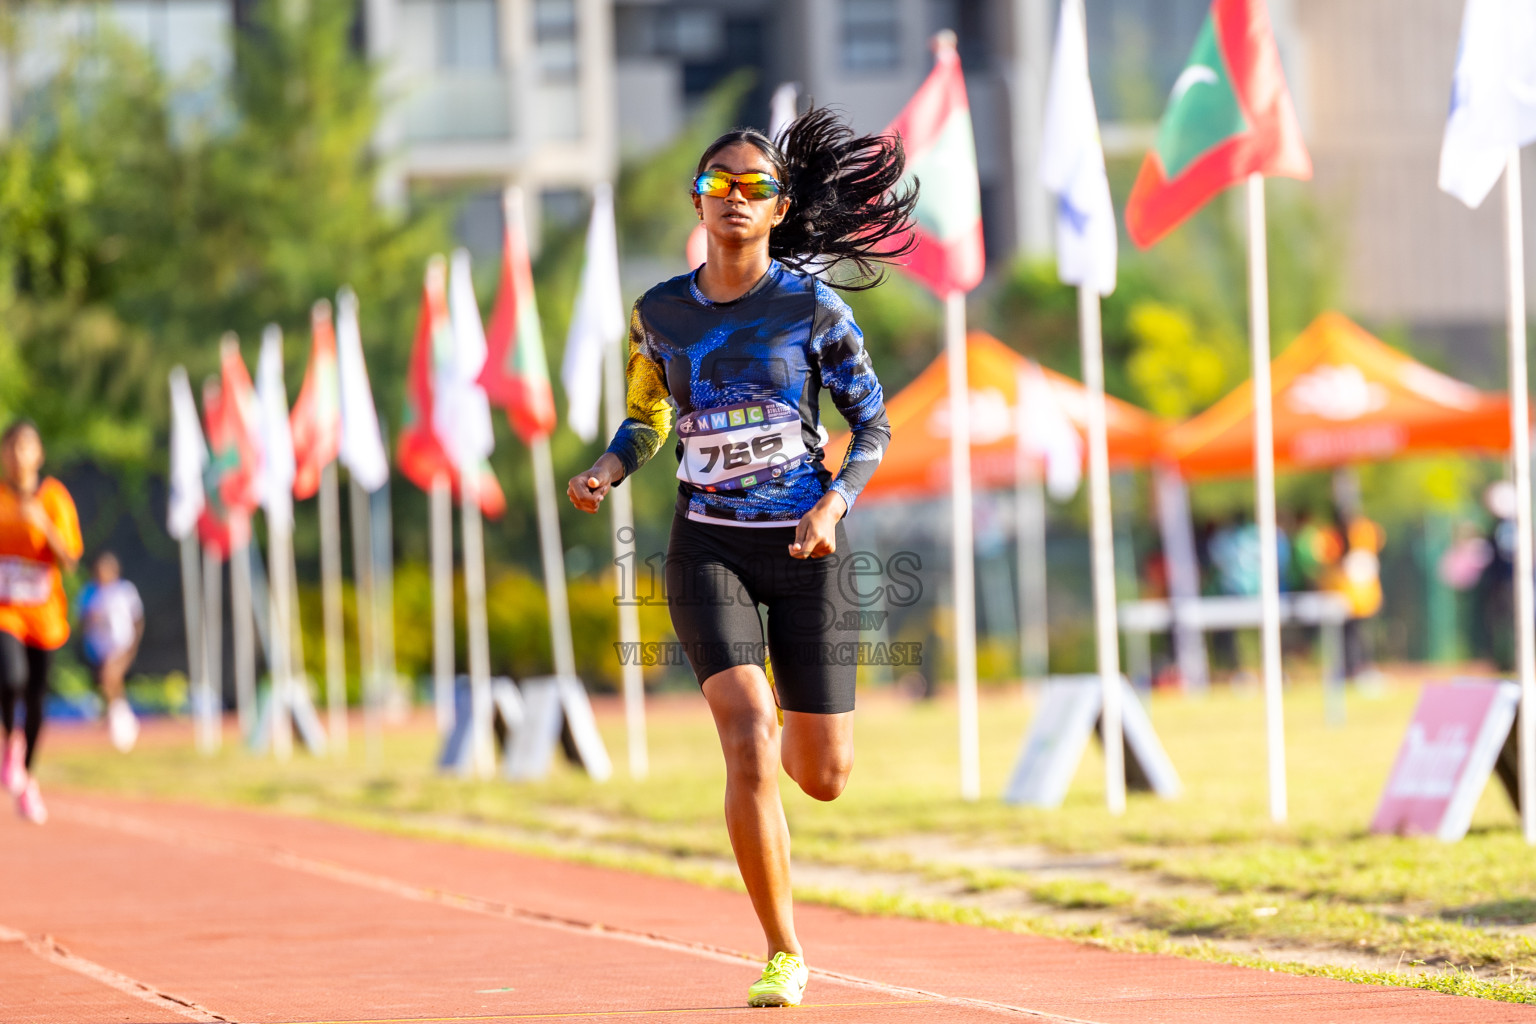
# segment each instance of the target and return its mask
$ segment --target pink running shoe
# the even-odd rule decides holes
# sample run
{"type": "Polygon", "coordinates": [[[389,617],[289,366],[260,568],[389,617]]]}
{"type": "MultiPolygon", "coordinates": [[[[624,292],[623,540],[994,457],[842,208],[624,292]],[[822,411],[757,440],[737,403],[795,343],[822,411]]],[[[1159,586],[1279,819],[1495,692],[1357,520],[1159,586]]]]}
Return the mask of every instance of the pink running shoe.
{"type": "Polygon", "coordinates": [[[39,825],[45,824],[48,818],[48,813],[35,778],[29,778],[25,787],[17,799],[17,810],[21,817],[32,823],[39,825]]]}
{"type": "Polygon", "coordinates": [[[5,745],[3,759],[0,763],[0,785],[11,795],[20,796],[27,784],[28,774],[25,768],[25,740],[20,734],[13,734],[5,745]]]}

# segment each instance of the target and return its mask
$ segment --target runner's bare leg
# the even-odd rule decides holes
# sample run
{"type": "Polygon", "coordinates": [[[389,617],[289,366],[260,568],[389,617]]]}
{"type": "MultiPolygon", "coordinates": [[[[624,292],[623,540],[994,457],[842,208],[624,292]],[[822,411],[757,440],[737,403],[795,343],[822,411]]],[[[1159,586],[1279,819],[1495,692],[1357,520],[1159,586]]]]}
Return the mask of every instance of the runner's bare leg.
{"type": "Polygon", "coordinates": [[[822,714],[785,711],[781,743],[783,768],[806,794],[819,801],[831,801],[838,797],[846,785],[853,763],[853,712],[822,714]]]}
{"type": "Polygon", "coordinates": [[[755,665],[733,667],[707,678],[702,688],[714,717],[726,764],[725,814],[729,836],[742,878],[765,933],[769,959],[778,952],[802,953],[794,928],[790,868],[790,840],[779,792],[778,778],[780,751],[776,704],[764,672],[755,665]]]}

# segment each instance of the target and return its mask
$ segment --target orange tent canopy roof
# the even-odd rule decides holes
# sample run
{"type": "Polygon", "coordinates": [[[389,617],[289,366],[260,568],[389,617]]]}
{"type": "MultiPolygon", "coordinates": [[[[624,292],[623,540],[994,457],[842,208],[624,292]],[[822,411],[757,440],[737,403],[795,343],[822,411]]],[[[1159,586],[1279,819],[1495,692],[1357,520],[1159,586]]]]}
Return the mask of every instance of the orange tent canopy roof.
{"type": "MultiPolygon", "coordinates": [[[[864,491],[861,500],[923,499],[948,493],[950,478],[948,415],[949,409],[946,359],[942,354],[902,391],[886,401],[893,439],[881,465],[864,491]]],[[[1017,470],[1016,398],[1020,371],[1035,364],[987,333],[974,331],[967,337],[973,484],[978,490],[1014,485],[1017,470]]],[[[1166,423],[1125,401],[1107,399],[1108,438],[1111,462],[1144,465],[1159,454],[1166,423]]],[[[1086,437],[1088,395],[1082,384],[1049,369],[1041,368],[1068,420],[1086,437]]],[[[845,431],[833,437],[827,446],[825,464],[835,470],[841,463],[851,436],[845,431]]]]}
{"type": "MultiPolygon", "coordinates": [[[[1331,312],[1320,315],[1272,364],[1275,460],[1278,468],[1300,469],[1372,461],[1418,452],[1476,449],[1503,451],[1510,445],[1509,401],[1501,395],[1484,392],[1430,368],[1387,345],[1339,313],[1331,312]]],[[[1210,476],[1250,472],[1253,464],[1253,399],[1250,379],[1205,412],[1169,431],[1165,439],[1168,453],[1186,476],[1210,476]]]]}

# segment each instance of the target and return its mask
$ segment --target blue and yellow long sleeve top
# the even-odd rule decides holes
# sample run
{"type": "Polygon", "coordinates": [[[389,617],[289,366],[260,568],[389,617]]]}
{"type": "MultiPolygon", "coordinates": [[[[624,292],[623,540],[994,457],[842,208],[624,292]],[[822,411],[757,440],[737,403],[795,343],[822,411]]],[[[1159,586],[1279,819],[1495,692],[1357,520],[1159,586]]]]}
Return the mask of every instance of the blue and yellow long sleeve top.
{"type": "Polygon", "coordinates": [[[635,303],[630,322],[626,418],[608,447],[630,475],[657,452],[678,417],[678,512],[691,519],[740,526],[793,526],[829,489],[839,491],[850,508],[878,465],[891,438],[883,394],[850,309],[829,285],[773,261],[761,281],[736,301],[716,303],[702,295],[691,272],[655,286],[635,303]],[[836,477],[822,464],[826,434],[820,426],[820,391],[825,388],[850,426],[854,437],[836,477]]]}

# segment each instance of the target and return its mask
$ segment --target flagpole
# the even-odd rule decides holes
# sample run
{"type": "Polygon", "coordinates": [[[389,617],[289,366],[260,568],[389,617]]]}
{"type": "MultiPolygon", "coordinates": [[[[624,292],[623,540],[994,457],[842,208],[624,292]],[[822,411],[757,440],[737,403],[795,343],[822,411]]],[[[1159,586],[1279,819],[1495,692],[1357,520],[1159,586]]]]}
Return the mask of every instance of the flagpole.
{"type": "Polygon", "coordinates": [[[268,516],[269,561],[271,577],[268,590],[272,663],[268,705],[271,747],[275,758],[281,761],[287,760],[292,753],[291,708],[292,695],[291,622],[291,601],[292,585],[289,577],[291,537],[286,527],[274,524],[268,516]]]}
{"type": "Polygon", "coordinates": [[[560,536],[552,461],[547,437],[539,437],[531,445],[536,488],[541,549],[554,662],[557,675],[577,678],[569,614],[563,549],[560,536]]]}
{"type": "Polygon", "coordinates": [[[495,760],[490,684],[490,668],[482,519],[480,492],[479,467],[471,465],[461,471],[461,510],[466,603],[468,663],[471,686],[473,731],[471,744],[473,771],[480,777],[488,778],[494,774],[495,760]]]}
{"type": "MultiPolygon", "coordinates": [[[[641,637],[638,610],[638,594],[625,594],[623,565],[637,566],[631,487],[618,487],[611,490],[607,499],[611,507],[618,608],[620,649],[626,653],[620,659],[625,715],[629,770],[632,778],[643,779],[648,775],[648,751],[645,714],[645,697],[643,667],[638,656],[641,637]]],[[[624,387],[621,345],[607,345],[604,353],[605,397],[607,429],[610,436],[616,433],[624,415],[624,387]]]]}
{"type": "Polygon", "coordinates": [[[392,512],[388,478],[369,496],[370,526],[373,549],[373,566],[375,670],[378,678],[378,697],[380,701],[381,724],[386,708],[382,702],[390,700],[397,691],[394,623],[393,554],[392,512]]]}
{"type": "Polygon", "coordinates": [[[1106,778],[1106,801],[1110,814],[1123,815],[1126,801],[1115,573],[1109,476],[1100,297],[1092,287],[1078,286],[1081,349],[1084,383],[1088,391],[1088,448],[1091,528],[1091,552],[1098,663],[1102,695],[1102,730],[1106,778]]]}
{"type": "Polygon", "coordinates": [[[1015,488],[1017,567],[1019,583],[1019,619],[1021,677],[1027,682],[1041,680],[1049,674],[1048,589],[1046,565],[1047,513],[1041,469],[1036,460],[1031,458],[1026,444],[1024,399],[1027,369],[1020,365],[1016,378],[1015,428],[1016,432],[1016,484],[1015,488]]]}
{"type": "Polygon", "coordinates": [[[210,545],[203,548],[203,584],[204,670],[203,674],[204,692],[199,712],[201,725],[198,738],[198,747],[202,753],[211,754],[219,750],[222,739],[222,589],[223,559],[215,548],[210,545]]]}
{"type": "Polygon", "coordinates": [[[973,801],[980,798],[979,733],[975,637],[973,512],[970,461],[969,398],[967,357],[965,293],[951,292],[945,299],[945,327],[951,435],[953,600],[955,623],[955,666],[958,695],[960,756],[960,786],[962,799],[973,801]]]}
{"type": "Polygon", "coordinates": [[[197,708],[206,686],[206,666],[203,649],[204,637],[202,632],[199,554],[195,531],[189,531],[179,542],[179,550],[188,664],[188,689],[189,707],[193,712],[194,741],[201,748],[201,731],[197,708]]]}
{"type": "MultiPolygon", "coordinates": [[[[250,539],[232,550],[230,559],[232,640],[235,673],[237,717],[241,741],[255,742],[255,646],[250,553],[250,539]]],[[[248,524],[244,529],[249,532],[248,524]]]]}
{"type": "Polygon", "coordinates": [[[1288,805],[1284,737],[1279,609],[1279,580],[1275,496],[1269,308],[1264,176],[1257,173],[1249,175],[1247,201],[1249,258],[1250,328],[1255,441],[1256,515],[1259,533],[1262,658],[1266,716],[1267,753],[1271,820],[1277,823],[1286,822],[1288,805]]]}
{"type": "Polygon", "coordinates": [[[378,701],[378,667],[376,655],[374,591],[371,522],[368,496],[359,483],[349,475],[349,510],[353,541],[355,616],[357,625],[361,697],[363,709],[366,759],[370,768],[378,768],[381,758],[381,738],[378,701]]]}
{"type": "Polygon", "coordinates": [[[320,519],[323,621],[325,654],[327,715],[332,749],[337,757],[345,757],[347,746],[347,697],[346,692],[339,495],[335,461],[322,468],[319,509],[320,519]]]}
{"type": "Polygon", "coordinates": [[[1512,146],[1504,173],[1506,217],[1505,228],[1507,281],[1509,377],[1513,473],[1517,497],[1517,532],[1515,576],[1515,609],[1518,671],[1521,690],[1518,724],[1518,773],[1522,829],[1526,843],[1536,843],[1536,734],[1536,621],[1533,617],[1533,561],[1531,460],[1527,350],[1527,313],[1525,291],[1520,150],[1512,146]]]}
{"type": "Polygon", "coordinates": [[[302,623],[302,607],[300,603],[296,560],[291,530],[288,537],[286,557],[288,584],[288,602],[289,616],[288,635],[290,643],[289,663],[290,667],[289,711],[289,727],[293,726],[295,710],[301,698],[312,703],[305,654],[302,623]]]}
{"type": "Polygon", "coordinates": [[[446,475],[440,474],[433,478],[429,496],[430,515],[433,616],[433,658],[434,702],[439,735],[446,737],[453,725],[456,714],[454,683],[455,654],[454,645],[452,518],[450,483],[446,475]]]}

